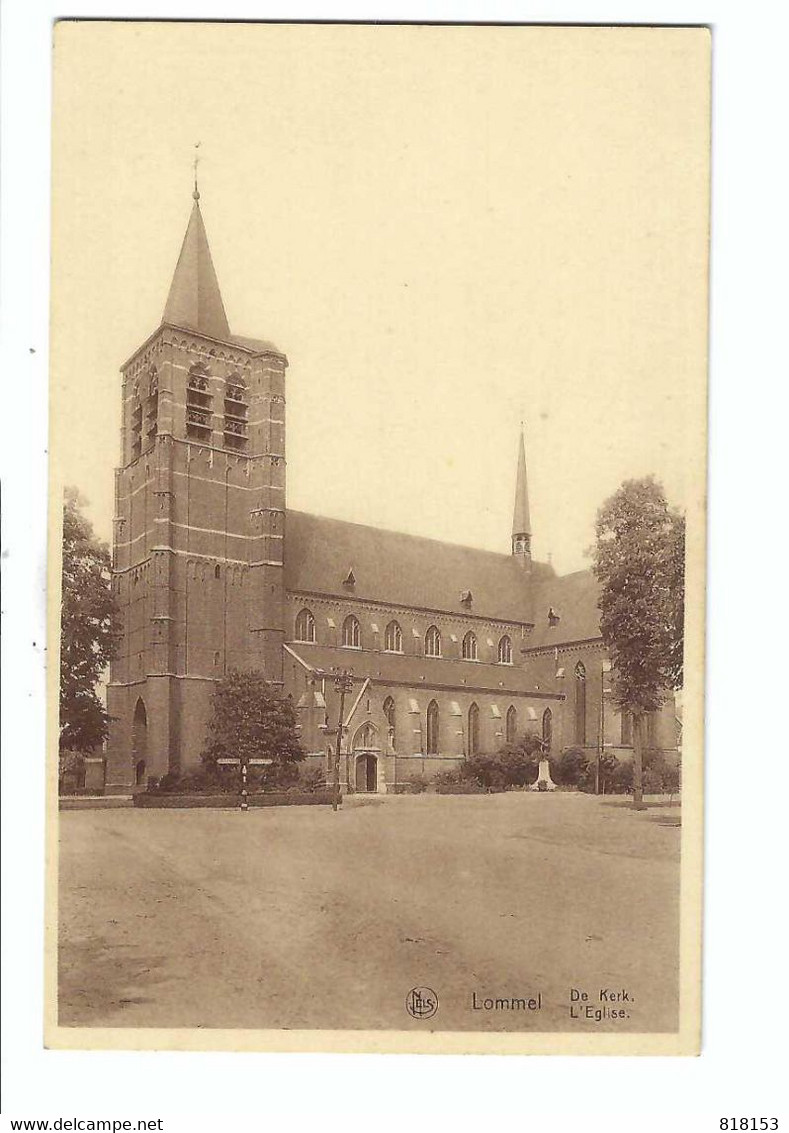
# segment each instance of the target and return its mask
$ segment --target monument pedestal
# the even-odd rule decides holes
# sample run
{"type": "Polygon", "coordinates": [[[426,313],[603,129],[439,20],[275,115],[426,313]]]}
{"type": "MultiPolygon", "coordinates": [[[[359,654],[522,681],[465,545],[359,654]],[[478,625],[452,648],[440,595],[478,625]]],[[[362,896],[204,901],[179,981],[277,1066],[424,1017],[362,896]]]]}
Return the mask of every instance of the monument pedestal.
{"type": "Polygon", "coordinates": [[[547,758],[540,760],[538,768],[538,776],[536,782],[530,786],[530,791],[552,791],[556,789],[556,784],[551,780],[549,760],[547,758]]]}

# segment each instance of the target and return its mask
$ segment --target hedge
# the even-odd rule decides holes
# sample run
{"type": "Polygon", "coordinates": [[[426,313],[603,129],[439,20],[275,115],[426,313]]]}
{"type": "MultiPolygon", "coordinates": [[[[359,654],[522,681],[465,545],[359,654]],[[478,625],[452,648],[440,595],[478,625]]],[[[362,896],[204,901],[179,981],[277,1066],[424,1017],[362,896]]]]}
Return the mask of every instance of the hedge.
{"type": "MultiPolygon", "coordinates": [[[[134,795],[134,806],[144,808],[215,808],[240,809],[240,794],[177,794],[145,792],[134,795]]],[[[332,805],[333,795],[330,791],[312,792],[290,792],[253,793],[246,796],[249,808],[256,807],[306,805],[332,805]]]]}

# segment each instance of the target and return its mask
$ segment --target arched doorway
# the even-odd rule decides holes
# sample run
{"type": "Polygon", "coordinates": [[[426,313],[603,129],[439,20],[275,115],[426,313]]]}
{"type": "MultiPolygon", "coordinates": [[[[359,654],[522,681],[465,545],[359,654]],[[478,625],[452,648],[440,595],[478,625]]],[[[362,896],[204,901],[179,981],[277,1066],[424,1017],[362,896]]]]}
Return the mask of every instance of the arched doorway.
{"type": "Polygon", "coordinates": [[[362,793],[377,793],[377,757],[371,753],[363,753],[356,756],[356,791],[362,793]]]}
{"type": "Polygon", "coordinates": [[[143,700],[139,698],[136,703],[132,725],[132,756],[135,785],[144,785],[147,760],[147,714],[143,700]]]}
{"type": "Polygon", "coordinates": [[[355,760],[354,782],[356,791],[360,793],[376,793],[378,789],[378,757],[380,750],[376,727],[368,720],[357,732],[354,738],[353,745],[355,760]]]}

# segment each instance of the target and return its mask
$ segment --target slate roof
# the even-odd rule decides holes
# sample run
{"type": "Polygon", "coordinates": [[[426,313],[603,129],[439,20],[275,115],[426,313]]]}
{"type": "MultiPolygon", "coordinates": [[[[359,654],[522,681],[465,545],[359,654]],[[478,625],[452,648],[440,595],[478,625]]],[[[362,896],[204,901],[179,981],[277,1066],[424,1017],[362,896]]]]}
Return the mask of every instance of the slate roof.
{"type": "Polygon", "coordinates": [[[245,349],[258,353],[267,353],[271,352],[280,353],[277,347],[271,341],[235,335],[230,335],[229,341],[245,349]]]}
{"type": "Polygon", "coordinates": [[[531,534],[531,526],[528,494],[527,473],[524,436],[521,430],[519,446],[517,469],[517,478],[512,531],[513,535],[524,534],[531,534]]]}
{"type": "Polygon", "coordinates": [[[530,649],[600,638],[600,612],[598,607],[599,585],[591,571],[579,571],[566,575],[540,580],[535,587],[533,597],[534,629],[524,647],[530,649]],[[548,614],[551,608],[560,617],[555,625],[550,624],[548,614]]]}
{"type": "Polygon", "coordinates": [[[230,337],[230,330],[209,248],[207,237],[199,205],[199,196],[195,190],[195,199],[163,314],[162,322],[189,329],[226,342],[230,337]]]}
{"type": "Polygon", "coordinates": [[[531,623],[531,591],[535,581],[554,575],[550,565],[533,564],[531,579],[512,555],[487,551],[295,511],[287,511],[285,527],[285,584],[288,591],[306,591],[348,600],[354,598],[438,611],[461,617],[467,615],[518,623],[531,623]],[[342,585],[351,568],[357,581],[352,590],[342,585]],[[472,602],[469,608],[461,602],[461,594],[471,590],[472,602]]]}
{"type": "MultiPolygon", "coordinates": [[[[358,685],[367,677],[387,683],[403,683],[418,691],[421,685],[425,685],[425,700],[419,707],[424,710],[430,697],[430,690],[444,687],[457,691],[497,693],[502,696],[502,704],[507,694],[532,696],[536,699],[558,699],[549,695],[552,690],[537,690],[531,675],[516,662],[514,666],[508,666],[441,658],[420,657],[364,650],[354,650],[331,646],[305,644],[300,642],[288,642],[289,647],[305,662],[315,669],[321,669],[329,673],[334,666],[353,669],[355,684],[354,693],[358,693],[358,685]]],[[[285,663],[297,663],[286,654],[285,663]]]]}

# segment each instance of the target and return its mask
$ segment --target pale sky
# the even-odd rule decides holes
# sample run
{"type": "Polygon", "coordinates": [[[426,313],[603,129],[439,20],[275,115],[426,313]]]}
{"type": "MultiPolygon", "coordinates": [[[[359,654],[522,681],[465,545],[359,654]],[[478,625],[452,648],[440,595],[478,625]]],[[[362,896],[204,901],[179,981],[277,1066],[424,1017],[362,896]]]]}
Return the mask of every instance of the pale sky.
{"type": "Polygon", "coordinates": [[[534,554],[564,572],[586,566],[596,509],[624,478],[655,473],[676,505],[704,495],[709,37],[704,30],[385,27],[60,23],[55,38],[52,389],[51,450],[57,476],[86,494],[97,531],[109,540],[120,425],[119,366],[159,324],[191,206],[193,143],[199,140],[201,206],[232,332],[272,340],[287,354],[288,507],[501,551],[509,551],[519,420],[525,418],[534,554]]]}

